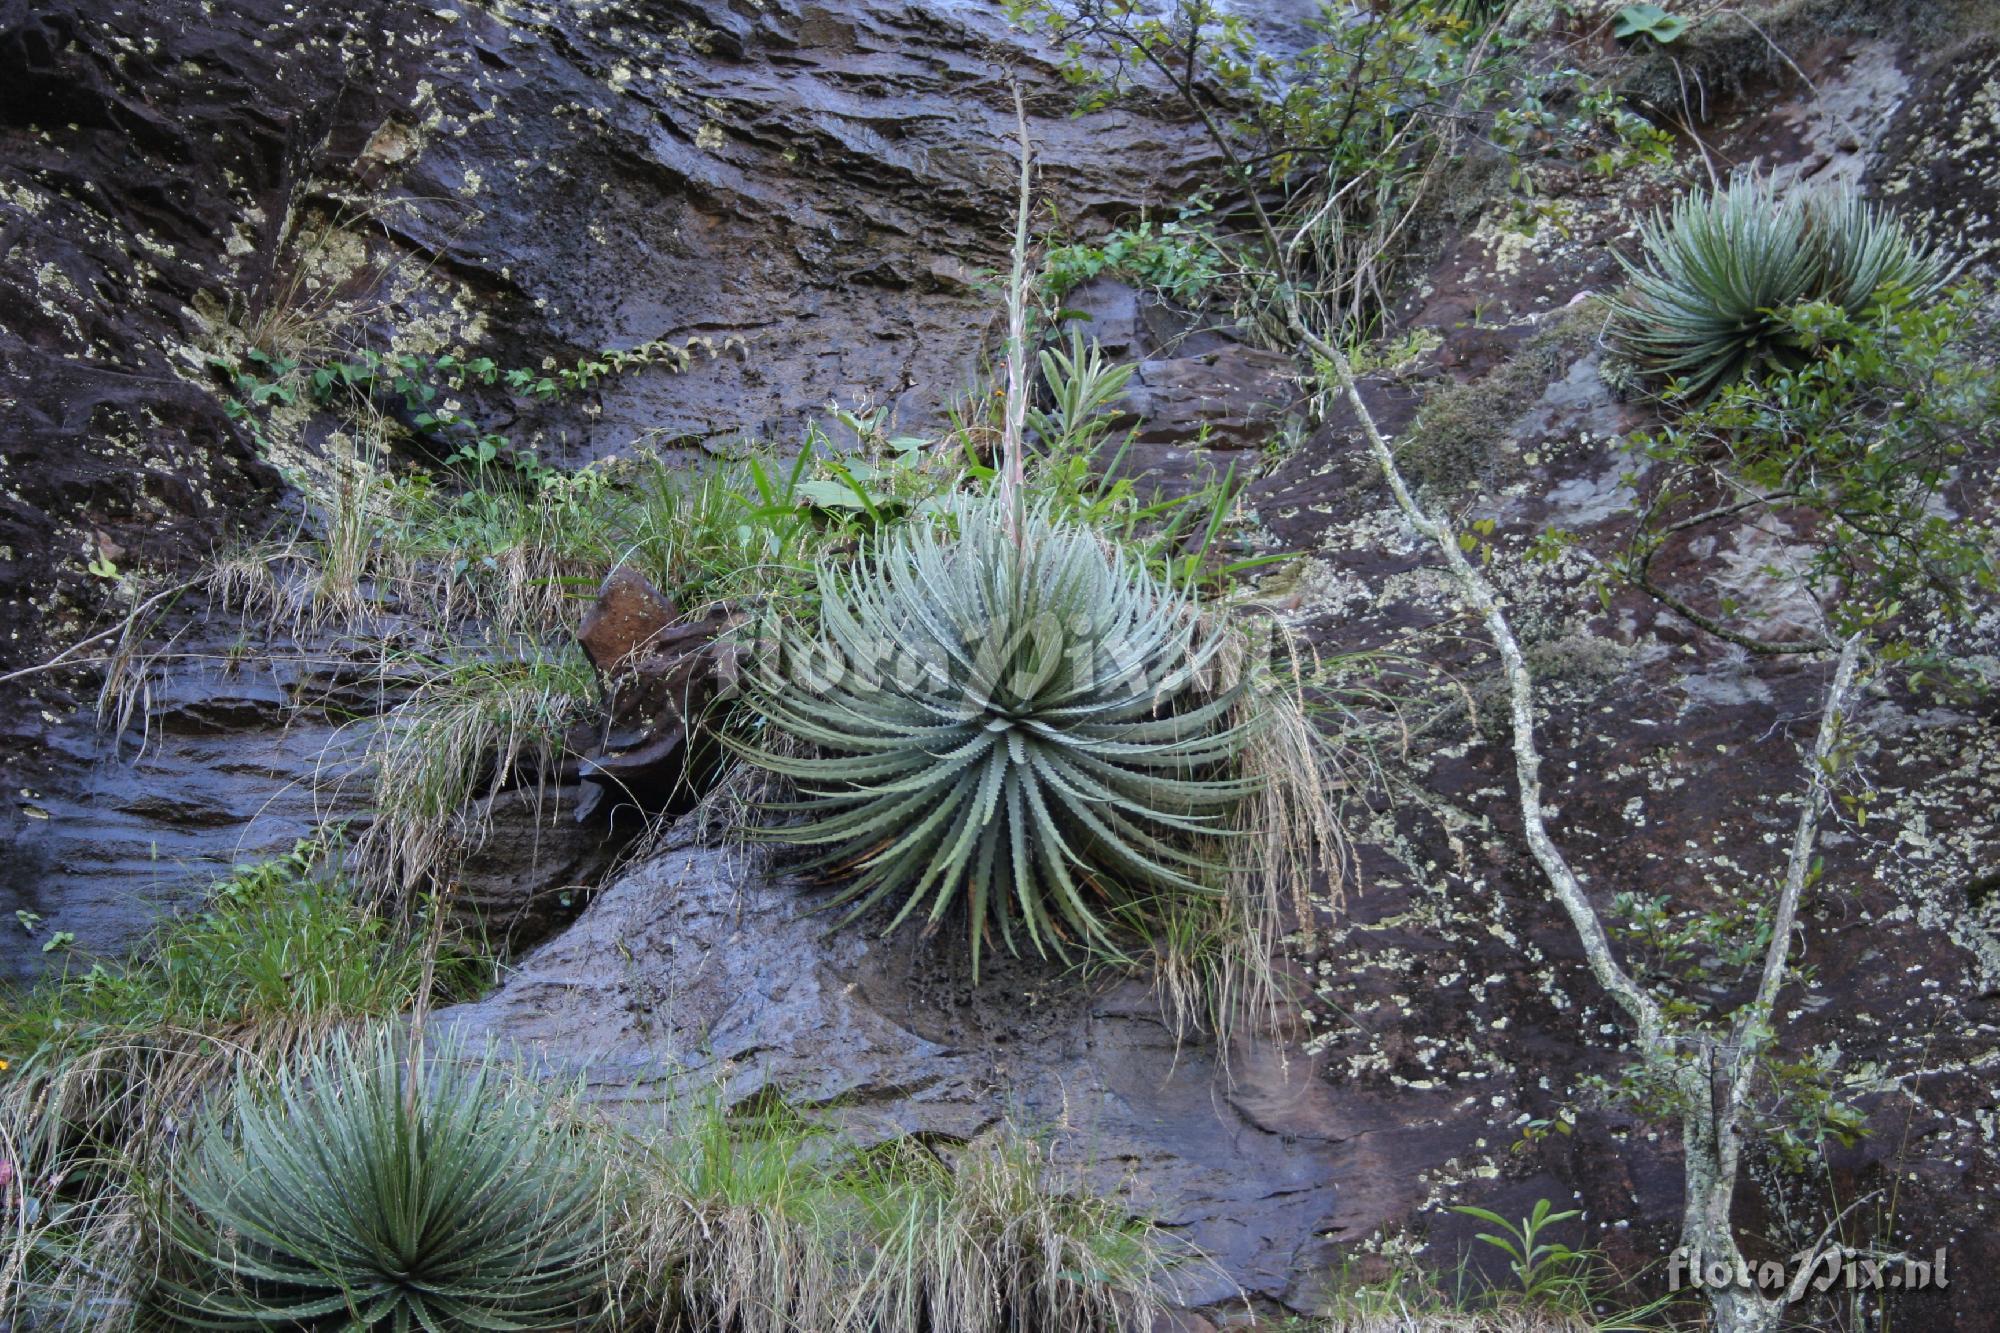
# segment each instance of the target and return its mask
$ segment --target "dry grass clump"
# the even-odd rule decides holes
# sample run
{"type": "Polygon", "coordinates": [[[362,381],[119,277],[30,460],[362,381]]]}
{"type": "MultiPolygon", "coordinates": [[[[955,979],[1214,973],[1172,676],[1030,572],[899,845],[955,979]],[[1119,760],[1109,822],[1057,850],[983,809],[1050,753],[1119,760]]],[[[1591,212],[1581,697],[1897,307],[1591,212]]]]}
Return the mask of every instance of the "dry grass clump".
{"type": "Polygon", "coordinates": [[[901,1140],[864,1150],[771,1100],[734,1114],[713,1089],[687,1098],[658,1130],[642,1135],[624,1191],[630,1240],[625,1299],[660,1328],[717,1328],[749,1333],[918,1333],[945,1328],[970,1333],[1078,1333],[1149,1328],[1162,1299],[1157,1283],[1168,1255],[1163,1234],[1057,1168],[1049,1145],[1011,1131],[942,1156],[927,1145],[901,1140]]]}
{"type": "Polygon", "coordinates": [[[417,684],[406,699],[367,728],[363,765],[375,820],[356,842],[356,864],[365,882],[402,895],[418,891],[485,840],[495,800],[510,787],[527,786],[543,801],[565,754],[567,732],[582,719],[595,692],[595,677],[581,651],[572,646],[553,652],[532,641],[491,660],[419,663],[417,684]]]}

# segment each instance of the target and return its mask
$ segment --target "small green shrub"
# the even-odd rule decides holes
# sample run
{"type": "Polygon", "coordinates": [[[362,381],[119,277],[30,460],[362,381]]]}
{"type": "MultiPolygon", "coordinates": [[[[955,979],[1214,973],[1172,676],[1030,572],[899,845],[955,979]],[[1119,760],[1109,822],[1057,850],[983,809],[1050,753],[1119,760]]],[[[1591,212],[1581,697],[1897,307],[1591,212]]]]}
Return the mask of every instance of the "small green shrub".
{"type": "Polygon", "coordinates": [[[833,905],[855,903],[849,920],[893,895],[903,900],[892,927],[920,910],[932,930],[955,902],[967,901],[975,970],[989,928],[1013,951],[1019,927],[1038,951],[1063,953],[1063,939],[1108,944],[1103,906],[1130,901],[1137,889],[1213,894],[1219,865],[1188,842],[1218,834],[1225,816],[1255,786],[1232,773],[1253,728],[1236,718],[1240,688],[1209,696],[1201,682],[1231,641],[1224,631],[1204,626],[1196,606],[1088,533],[1030,512],[1017,539],[996,504],[969,500],[951,506],[957,537],[932,524],[902,528],[849,574],[822,574],[820,638],[760,663],[749,684],[750,702],[773,727],[826,753],[809,759],[749,750],[754,761],[801,783],[807,822],[762,831],[770,839],[824,849],[812,864],[854,874],[833,905]]]}
{"type": "Polygon", "coordinates": [[[1180,220],[1160,223],[1156,231],[1151,219],[1111,231],[1100,243],[1070,243],[1049,249],[1038,286],[1045,298],[1058,302],[1076,288],[1104,273],[1113,273],[1189,307],[1198,307],[1223,276],[1219,252],[1213,237],[1198,217],[1205,207],[1197,203],[1186,210],[1180,220]]]}
{"type": "Polygon", "coordinates": [[[389,1034],[351,1040],[343,1034],[266,1082],[245,1076],[222,1112],[212,1116],[174,1174],[176,1192],[163,1229],[184,1270],[160,1286],[159,1301],[172,1318],[199,1327],[242,1327],[538,1330],[586,1325],[604,1281],[601,1171],[498,1066],[441,1050],[430,1060],[389,1034]]]}
{"type": "Polygon", "coordinates": [[[1720,192],[1691,194],[1642,227],[1643,262],[1625,264],[1633,282],[1628,297],[1614,304],[1613,335],[1626,354],[1643,369],[1668,378],[1670,397],[1705,400],[1722,387],[1766,367],[1797,367],[1806,353],[1782,311],[1807,302],[1830,302],[1855,319],[1905,308],[1937,289],[1942,266],[1890,215],[1876,210],[1845,189],[1806,190],[1780,199],[1769,181],[1745,178],[1720,192]]]}
{"type": "Polygon", "coordinates": [[[1786,308],[1776,316],[1807,357],[1804,365],[1728,386],[1657,432],[1634,442],[1656,465],[1628,550],[1611,569],[1704,629],[1754,650],[1810,651],[1820,640],[1759,626],[1756,618],[1771,607],[1699,598],[1691,581],[1662,581],[1655,566],[1668,547],[1725,536],[1742,525],[1778,520],[1797,532],[1798,564],[1766,571],[1823,607],[1837,635],[1868,629],[1900,654],[1925,645],[1958,654],[1962,626],[1982,612],[2000,586],[2000,541],[1981,501],[1984,485],[1967,461],[2000,410],[2000,380],[1983,348],[1991,337],[1988,291],[1957,283],[1925,302],[1856,321],[1831,301],[1786,308]]]}
{"type": "Polygon", "coordinates": [[[550,357],[541,369],[499,367],[490,357],[466,358],[451,354],[421,356],[406,352],[382,353],[366,346],[310,364],[252,345],[237,356],[210,356],[210,366],[225,377],[236,395],[225,401],[225,410],[264,443],[264,425],[256,409],[296,402],[303,391],[319,406],[346,410],[349,415],[376,416],[382,403],[400,401],[408,427],[417,436],[441,447],[438,452],[478,473],[501,460],[531,480],[547,470],[531,446],[516,448],[507,436],[483,429],[449,394],[503,385],[510,393],[545,401],[592,390],[601,380],[657,365],[680,374],[689,370],[698,349],[712,360],[724,350],[744,350],[743,338],[731,334],[719,347],[713,338],[697,335],[677,346],[667,339],[654,339],[629,349],[608,349],[576,360],[573,367],[558,367],[550,357]]]}

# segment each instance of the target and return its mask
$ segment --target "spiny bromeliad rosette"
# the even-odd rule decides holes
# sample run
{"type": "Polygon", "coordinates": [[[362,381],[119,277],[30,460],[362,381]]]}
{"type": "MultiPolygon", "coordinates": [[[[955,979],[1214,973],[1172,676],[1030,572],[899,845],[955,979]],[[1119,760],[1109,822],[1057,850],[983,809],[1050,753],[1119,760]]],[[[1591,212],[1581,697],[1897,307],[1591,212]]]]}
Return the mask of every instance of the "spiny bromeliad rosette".
{"type": "Polygon", "coordinates": [[[1028,512],[1017,541],[993,501],[960,500],[940,519],[903,528],[847,571],[821,571],[819,634],[764,657],[750,674],[748,698],[770,724],[818,752],[804,759],[747,749],[752,761],[795,780],[801,799],[776,807],[807,815],[803,822],[759,831],[766,839],[821,848],[810,865],[851,877],[830,906],[852,905],[843,925],[887,899],[902,899],[890,929],[919,913],[932,931],[956,901],[967,904],[974,975],[989,928],[1013,952],[1019,927],[1040,954],[1071,941],[1108,945],[1107,911],[1161,893],[1217,894],[1225,867],[1211,851],[1237,802],[1257,785],[1238,774],[1238,757],[1258,724],[1242,716],[1243,684],[1216,693],[1205,685],[1230,639],[1188,599],[1089,533],[1028,512]]]}
{"type": "Polygon", "coordinates": [[[154,1293],[162,1315],[186,1327],[518,1331],[588,1328],[598,1324],[605,1259],[601,1170],[503,1067],[447,1040],[424,1057],[404,1035],[385,1029],[365,1035],[338,1034],[282,1065],[274,1080],[246,1072],[208,1116],[174,1170],[179,1193],[164,1230],[175,1264],[154,1293]]]}
{"type": "Polygon", "coordinates": [[[1873,208],[1847,187],[1797,189],[1782,198],[1770,180],[1744,177],[1719,192],[1689,194],[1642,226],[1643,261],[1620,259],[1632,281],[1629,294],[1613,302],[1612,336],[1626,354],[1647,371],[1672,379],[1677,397],[1698,401],[1768,364],[1802,364],[1803,354],[1784,311],[1810,301],[1829,301],[1855,319],[1928,299],[1940,285],[1943,265],[1910,236],[1893,214],[1873,208]]]}

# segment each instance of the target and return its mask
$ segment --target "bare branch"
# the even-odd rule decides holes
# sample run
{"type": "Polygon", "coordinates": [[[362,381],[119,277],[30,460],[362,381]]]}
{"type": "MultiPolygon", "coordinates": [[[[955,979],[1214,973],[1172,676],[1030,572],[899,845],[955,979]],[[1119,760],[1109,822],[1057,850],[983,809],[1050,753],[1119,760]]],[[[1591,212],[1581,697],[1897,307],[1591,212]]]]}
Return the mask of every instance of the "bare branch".
{"type": "Polygon", "coordinates": [[[1638,587],[1673,612],[1710,635],[1756,654],[1769,656],[1810,654],[1828,651],[1834,646],[1830,641],[1821,639],[1792,642],[1778,642],[1759,639],[1732,629],[1718,620],[1702,612],[1652,579],[1649,572],[1653,557],[1650,552],[1634,580],[1638,587]]]}
{"type": "Polygon", "coordinates": [[[1025,419],[1028,395],[1026,310],[1029,284],[1027,259],[1032,182],[1032,151],[1021,84],[1016,79],[1012,85],[1016,115],[1020,169],[1012,263],[1008,295],[1007,392],[1004,406],[1001,471],[1002,502],[1018,546],[1023,533],[1025,419]]]}
{"type": "Polygon", "coordinates": [[[1338,385],[1350,405],[1397,504],[1411,525],[1437,547],[1464,597],[1480,615],[1500,655],[1509,690],[1520,809],[1529,847],[1574,927],[1596,980],[1637,1024],[1641,1045],[1654,1046],[1666,1035],[1666,1019],[1657,1001],[1632,978],[1615,956],[1601,920],[1571,866],[1548,832],[1539,776],[1541,761],[1535,731],[1532,678],[1495,587],[1469,561],[1449,528],[1425,512],[1409,490],[1388,443],[1361,394],[1350,361],[1343,350],[1300,324],[1298,329],[1309,349],[1332,366],[1338,385]]]}
{"type": "Polygon", "coordinates": [[[1747,1031],[1764,1025],[1775,1004],[1789,954],[1792,931],[1817,842],[1819,824],[1840,769],[1834,752],[1842,729],[1845,700],[1852,687],[1862,650],[1862,635],[1856,632],[1845,640],[1825,699],[1819,732],[1807,763],[1808,783],[1789,857],[1758,993],[1739,1020],[1738,1028],[1747,1031]]]}
{"type": "Polygon", "coordinates": [[[0,684],[67,665],[82,665],[70,660],[79,652],[110,637],[127,633],[137,618],[160,603],[197,585],[202,580],[192,579],[173,585],[158,592],[133,608],[115,624],[78,641],[49,660],[0,675],[0,684]]]}

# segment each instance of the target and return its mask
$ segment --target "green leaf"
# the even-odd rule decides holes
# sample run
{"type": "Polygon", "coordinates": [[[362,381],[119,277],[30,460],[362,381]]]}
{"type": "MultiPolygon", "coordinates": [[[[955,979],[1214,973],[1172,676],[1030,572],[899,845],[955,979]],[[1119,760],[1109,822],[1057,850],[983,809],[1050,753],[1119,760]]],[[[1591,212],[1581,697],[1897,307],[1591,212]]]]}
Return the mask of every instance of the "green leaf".
{"type": "Polygon", "coordinates": [[[1612,34],[1615,39],[1628,41],[1643,34],[1662,44],[1670,43],[1682,36],[1688,26],[1686,19],[1670,14],[1658,4],[1646,3],[1625,6],[1614,18],[1612,34]]]}
{"type": "Polygon", "coordinates": [[[835,479],[812,479],[799,483],[794,489],[794,495],[799,502],[816,508],[845,510],[860,512],[865,508],[866,492],[857,493],[856,487],[849,480],[835,479]]]}

